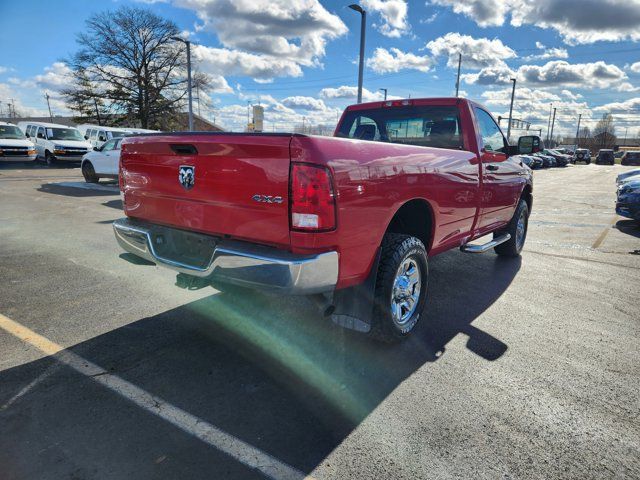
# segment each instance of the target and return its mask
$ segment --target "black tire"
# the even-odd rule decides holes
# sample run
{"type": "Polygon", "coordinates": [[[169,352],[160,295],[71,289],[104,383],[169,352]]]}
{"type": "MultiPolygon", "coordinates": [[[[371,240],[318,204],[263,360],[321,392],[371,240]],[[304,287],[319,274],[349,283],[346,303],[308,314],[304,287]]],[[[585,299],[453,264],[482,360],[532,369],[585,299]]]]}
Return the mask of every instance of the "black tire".
{"type": "Polygon", "coordinates": [[[398,341],[408,336],[414,328],[421,316],[425,306],[428,281],[428,268],[426,248],[418,238],[403,234],[387,233],[383,239],[381,247],[381,256],[378,269],[375,292],[371,334],[375,339],[386,342],[398,341]],[[415,308],[406,312],[409,316],[400,322],[396,321],[392,312],[392,302],[400,267],[406,265],[406,262],[416,267],[420,273],[415,285],[409,287],[409,291],[418,296],[417,301],[413,301],[415,308]]]}
{"type": "Polygon", "coordinates": [[[498,232],[494,233],[494,238],[498,237],[506,233],[510,234],[511,236],[510,240],[495,247],[494,248],[495,253],[501,256],[510,257],[515,257],[519,256],[523,248],[526,238],[528,227],[529,210],[526,201],[520,199],[519,203],[510,222],[506,228],[498,232]],[[518,233],[518,224],[521,217],[524,223],[524,229],[520,237],[518,233]]]}
{"type": "Polygon", "coordinates": [[[589,160],[585,162],[587,165],[591,164],[591,161],[589,160]]]}
{"type": "Polygon", "coordinates": [[[88,160],[82,163],[81,170],[84,178],[87,183],[98,183],[99,178],[96,174],[93,166],[88,160]]]}
{"type": "Polygon", "coordinates": [[[45,154],[45,162],[47,165],[48,166],[55,166],[56,162],[56,160],[54,156],[48,151],[46,151],[45,154]]]}

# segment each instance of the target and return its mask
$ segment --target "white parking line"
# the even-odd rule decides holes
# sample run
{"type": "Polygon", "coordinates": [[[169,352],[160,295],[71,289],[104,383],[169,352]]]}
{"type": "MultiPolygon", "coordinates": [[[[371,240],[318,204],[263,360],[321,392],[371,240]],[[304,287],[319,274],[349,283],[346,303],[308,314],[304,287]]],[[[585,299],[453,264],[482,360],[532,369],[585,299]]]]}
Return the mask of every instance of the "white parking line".
{"type": "Polygon", "coordinates": [[[7,409],[20,398],[26,394],[32,389],[39,383],[54,372],[58,364],[53,364],[44,370],[44,371],[12,397],[3,405],[0,407],[0,411],[7,409]]]}
{"type": "Polygon", "coordinates": [[[256,469],[271,478],[278,479],[308,479],[304,473],[201,419],[182,410],[105,370],[99,366],[68,350],[5,316],[0,313],[0,328],[17,338],[39,350],[46,355],[54,355],[56,360],[118,394],[147,411],[167,421],[185,432],[222,451],[248,467],[256,469]]]}

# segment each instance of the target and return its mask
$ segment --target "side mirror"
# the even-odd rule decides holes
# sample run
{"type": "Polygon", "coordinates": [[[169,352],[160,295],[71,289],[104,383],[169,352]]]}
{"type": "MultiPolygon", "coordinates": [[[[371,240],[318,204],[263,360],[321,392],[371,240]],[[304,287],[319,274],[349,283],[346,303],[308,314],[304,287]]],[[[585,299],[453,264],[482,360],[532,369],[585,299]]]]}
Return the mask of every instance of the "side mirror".
{"type": "Polygon", "coordinates": [[[93,150],[95,151],[99,151],[101,150],[97,147],[93,147],[93,150]]]}
{"type": "Polygon", "coordinates": [[[105,140],[107,139],[103,136],[99,136],[98,141],[103,142],[107,141],[105,140]]]}
{"type": "Polygon", "coordinates": [[[25,137],[27,138],[31,138],[30,137],[29,133],[25,133],[25,137]]]}
{"type": "Polygon", "coordinates": [[[521,136],[518,141],[518,154],[529,154],[536,153],[541,151],[541,142],[540,137],[536,136],[521,136]]]}
{"type": "Polygon", "coordinates": [[[43,133],[38,133],[37,136],[37,138],[42,139],[46,138],[45,137],[43,133]]]}
{"type": "Polygon", "coordinates": [[[87,140],[89,139],[88,135],[84,135],[84,139],[87,140]]]}

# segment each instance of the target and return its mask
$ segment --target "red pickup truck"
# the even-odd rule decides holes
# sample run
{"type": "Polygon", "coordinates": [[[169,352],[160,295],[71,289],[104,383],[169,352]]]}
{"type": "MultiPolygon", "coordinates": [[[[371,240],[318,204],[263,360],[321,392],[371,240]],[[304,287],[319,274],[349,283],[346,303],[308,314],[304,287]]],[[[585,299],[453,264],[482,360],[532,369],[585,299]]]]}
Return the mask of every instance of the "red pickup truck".
{"type": "Polygon", "coordinates": [[[388,341],[408,336],[422,314],[427,296],[428,258],[455,247],[473,253],[494,249],[498,255],[517,256],[523,248],[532,201],[532,171],[515,156],[540,150],[539,137],[521,137],[517,146],[509,146],[497,123],[484,107],[464,98],[398,100],[352,105],[345,110],[333,137],[277,133],[196,133],[150,134],[126,138],[122,143],[120,179],[126,217],[113,223],[118,243],[129,253],[177,271],[180,281],[196,285],[231,284],[290,294],[311,295],[336,323],[388,341]],[[493,240],[478,246],[469,242],[491,233],[493,240]]]}

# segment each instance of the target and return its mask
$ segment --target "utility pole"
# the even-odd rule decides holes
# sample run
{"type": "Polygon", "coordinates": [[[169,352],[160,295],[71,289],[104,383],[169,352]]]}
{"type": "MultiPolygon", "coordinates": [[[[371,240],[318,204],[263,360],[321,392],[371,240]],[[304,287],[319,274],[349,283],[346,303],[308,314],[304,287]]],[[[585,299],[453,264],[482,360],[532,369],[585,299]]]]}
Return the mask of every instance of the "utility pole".
{"type": "Polygon", "coordinates": [[[546,139],[547,143],[549,140],[550,129],[551,123],[552,112],[553,108],[553,104],[551,103],[550,105],[550,109],[548,123],[546,139]]]}
{"type": "Polygon", "coordinates": [[[186,45],[187,59],[187,78],[188,82],[187,86],[188,94],[188,125],[189,131],[193,131],[194,126],[193,123],[193,114],[192,91],[191,59],[190,48],[191,42],[180,37],[175,36],[170,39],[177,41],[184,43],[186,45]]]}
{"type": "Polygon", "coordinates": [[[360,48],[359,61],[358,85],[357,104],[362,103],[363,75],[364,64],[365,46],[366,15],[366,11],[358,4],[352,4],[348,7],[361,14],[360,48]]]}
{"type": "Polygon", "coordinates": [[[512,117],[514,100],[516,83],[516,79],[512,77],[511,81],[513,82],[513,86],[512,90],[510,107],[509,118],[507,130],[507,141],[509,141],[510,137],[511,129],[512,117]]]}
{"type": "Polygon", "coordinates": [[[555,122],[556,114],[556,110],[557,110],[554,106],[553,113],[553,117],[551,126],[550,137],[550,142],[554,141],[553,140],[553,133],[555,122]]]}
{"type": "Polygon", "coordinates": [[[576,137],[575,141],[576,145],[576,148],[578,148],[579,141],[579,137],[581,118],[582,114],[579,114],[578,122],[577,127],[576,137]]]}
{"type": "Polygon", "coordinates": [[[459,95],[460,76],[461,68],[462,55],[463,54],[459,53],[459,57],[457,74],[456,89],[456,95],[454,96],[458,97],[459,95]]]}
{"type": "Polygon", "coordinates": [[[15,104],[15,100],[12,98],[9,100],[11,101],[9,105],[11,108],[9,109],[9,113],[10,117],[15,118],[16,118],[15,104]]]}
{"type": "Polygon", "coordinates": [[[50,100],[49,102],[50,97],[48,93],[49,92],[45,92],[45,97],[47,102],[50,119],[51,123],[53,123],[53,118],[50,105],[50,100]]]}
{"type": "Polygon", "coordinates": [[[94,103],[96,114],[98,125],[101,126],[101,120],[98,105],[97,100],[94,96],[93,101],[94,99],[94,103]]]}
{"type": "Polygon", "coordinates": [[[626,127],[625,130],[625,134],[624,139],[623,146],[626,146],[627,135],[628,131],[628,127],[626,127]]]}
{"type": "Polygon", "coordinates": [[[387,99],[387,88],[380,88],[379,90],[384,92],[384,101],[388,100],[387,99]]]}

